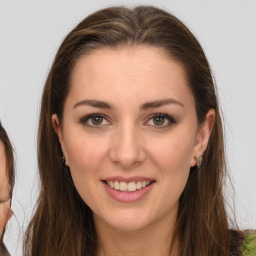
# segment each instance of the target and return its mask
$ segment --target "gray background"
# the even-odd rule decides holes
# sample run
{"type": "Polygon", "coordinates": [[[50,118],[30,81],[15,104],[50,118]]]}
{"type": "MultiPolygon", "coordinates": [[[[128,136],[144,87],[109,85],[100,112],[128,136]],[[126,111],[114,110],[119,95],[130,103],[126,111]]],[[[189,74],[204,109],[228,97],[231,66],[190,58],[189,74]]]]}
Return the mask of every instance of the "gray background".
{"type": "MultiPolygon", "coordinates": [[[[194,33],[202,44],[213,70],[219,90],[219,94],[225,121],[225,130],[227,142],[227,156],[236,194],[235,198],[237,219],[242,228],[256,228],[256,170],[255,166],[256,152],[256,81],[255,77],[256,69],[256,0],[217,0],[213,1],[209,0],[129,1],[106,1],[102,0],[86,1],[78,0],[74,1],[54,0],[34,1],[22,0],[0,0],[0,117],[12,140],[16,153],[16,181],[12,208],[16,216],[8,224],[5,241],[12,255],[21,255],[21,244],[23,233],[32,213],[38,190],[38,182],[36,156],[36,135],[38,122],[39,106],[43,85],[57,49],[66,34],[81,20],[90,13],[97,9],[111,5],[125,4],[131,6],[139,4],[152,4],[170,11],[183,21],[194,33]]],[[[231,194],[230,185],[227,194],[231,194]]]]}

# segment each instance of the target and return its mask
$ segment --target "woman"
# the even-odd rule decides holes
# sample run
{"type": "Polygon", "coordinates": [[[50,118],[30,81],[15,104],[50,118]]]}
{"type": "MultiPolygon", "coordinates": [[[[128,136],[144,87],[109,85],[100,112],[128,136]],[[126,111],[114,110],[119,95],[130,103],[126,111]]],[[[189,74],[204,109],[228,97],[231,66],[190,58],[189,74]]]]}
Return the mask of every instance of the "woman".
{"type": "Polygon", "coordinates": [[[92,14],[75,27],[67,36],[60,47],[46,82],[42,99],[38,139],[38,158],[41,181],[41,190],[36,211],[28,228],[24,249],[24,255],[107,255],[172,255],[217,255],[241,255],[247,249],[247,241],[252,239],[240,231],[230,231],[228,225],[228,217],[224,206],[223,185],[226,174],[222,126],[216,91],[208,62],[200,45],[189,29],[173,15],[153,7],[141,7],[131,9],[120,7],[107,8],[92,14]]]}
{"type": "Polygon", "coordinates": [[[0,240],[1,238],[0,245],[0,255],[4,256],[9,254],[3,242],[3,236],[5,227],[8,221],[12,217],[11,204],[12,191],[14,180],[14,166],[13,149],[7,134],[0,122],[0,240]]]}

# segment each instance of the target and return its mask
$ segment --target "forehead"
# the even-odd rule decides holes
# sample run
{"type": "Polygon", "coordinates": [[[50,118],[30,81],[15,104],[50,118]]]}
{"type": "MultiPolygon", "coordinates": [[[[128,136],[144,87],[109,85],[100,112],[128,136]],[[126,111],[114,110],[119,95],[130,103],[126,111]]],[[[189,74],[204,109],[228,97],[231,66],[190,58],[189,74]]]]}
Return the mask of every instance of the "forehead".
{"type": "Polygon", "coordinates": [[[71,87],[68,95],[82,97],[85,92],[87,97],[94,97],[96,93],[98,97],[105,97],[110,95],[120,97],[118,98],[133,96],[138,100],[147,97],[148,100],[165,97],[166,93],[171,93],[173,98],[178,97],[182,100],[186,101],[188,97],[192,96],[187,82],[185,68],[184,70],[183,65],[170,56],[167,52],[162,49],[148,46],[142,46],[138,47],[121,47],[117,49],[107,48],[103,48],[97,49],[88,54],[81,56],[77,61],[72,72],[70,82],[71,87]]]}
{"type": "Polygon", "coordinates": [[[120,79],[119,74],[124,74],[136,77],[145,73],[154,71],[154,73],[160,73],[164,74],[166,70],[173,77],[174,73],[179,74],[182,78],[186,79],[186,74],[182,64],[168,54],[164,49],[150,46],[136,46],[132,47],[120,47],[116,49],[104,47],[92,51],[88,54],[83,55],[77,60],[72,72],[71,77],[71,82],[75,82],[76,75],[80,75],[85,72],[95,76],[102,77],[107,75],[112,78],[120,79]],[[173,70],[172,74],[170,72],[173,70]]]}

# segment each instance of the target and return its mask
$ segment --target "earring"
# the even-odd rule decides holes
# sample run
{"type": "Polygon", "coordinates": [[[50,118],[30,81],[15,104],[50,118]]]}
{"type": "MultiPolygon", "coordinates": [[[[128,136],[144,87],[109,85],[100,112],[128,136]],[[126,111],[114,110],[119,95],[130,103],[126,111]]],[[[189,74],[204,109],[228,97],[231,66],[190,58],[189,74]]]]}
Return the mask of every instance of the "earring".
{"type": "Polygon", "coordinates": [[[196,159],[196,164],[199,169],[202,163],[202,156],[201,156],[197,154],[194,156],[195,161],[196,159]]]}
{"type": "Polygon", "coordinates": [[[63,163],[67,166],[68,166],[67,163],[66,159],[65,158],[64,154],[63,153],[62,159],[63,163]]]}

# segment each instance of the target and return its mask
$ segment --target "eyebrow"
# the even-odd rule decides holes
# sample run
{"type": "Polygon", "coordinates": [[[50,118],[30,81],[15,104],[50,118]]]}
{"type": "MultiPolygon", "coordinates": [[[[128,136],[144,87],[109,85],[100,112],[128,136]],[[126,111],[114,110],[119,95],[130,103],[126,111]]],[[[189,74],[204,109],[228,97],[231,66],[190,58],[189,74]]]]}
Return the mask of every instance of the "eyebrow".
{"type": "Polygon", "coordinates": [[[108,109],[112,109],[112,106],[108,103],[102,101],[94,100],[83,100],[75,104],[73,108],[77,108],[79,106],[86,105],[97,108],[108,109]]]}
{"type": "Polygon", "coordinates": [[[166,105],[175,104],[179,106],[184,107],[184,105],[180,102],[176,100],[172,99],[162,99],[164,100],[159,100],[145,103],[139,108],[142,110],[152,109],[161,107],[166,105]]]}
{"type": "MultiPolygon", "coordinates": [[[[140,110],[145,110],[157,108],[167,105],[174,104],[183,107],[185,106],[180,102],[176,100],[172,99],[164,99],[162,100],[158,100],[150,102],[147,102],[143,104],[140,106],[140,110]]],[[[115,109],[109,103],[97,100],[82,100],[75,104],[73,108],[75,109],[76,108],[79,106],[86,105],[97,108],[106,109],[115,109]]]]}

